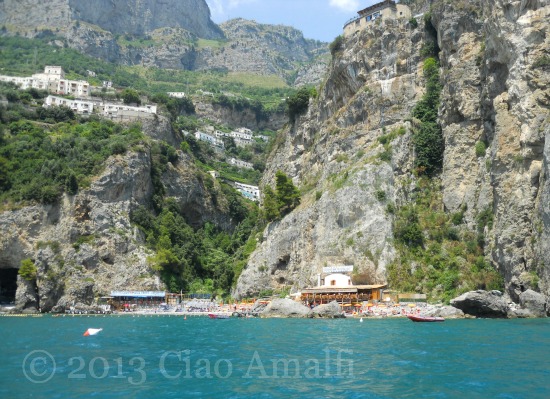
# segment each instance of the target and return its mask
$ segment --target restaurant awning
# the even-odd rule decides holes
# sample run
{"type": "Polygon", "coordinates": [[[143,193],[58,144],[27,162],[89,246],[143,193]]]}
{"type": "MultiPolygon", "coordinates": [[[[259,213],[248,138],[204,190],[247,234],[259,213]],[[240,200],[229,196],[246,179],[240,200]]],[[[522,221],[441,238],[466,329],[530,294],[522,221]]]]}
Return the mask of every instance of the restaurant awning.
{"type": "Polygon", "coordinates": [[[353,287],[318,287],[314,288],[302,289],[302,295],[305,294],[316,294],[339,293],[357,293],[357,288],[353,287]]]}
{"type": "Polygon", "coordinates": [[[383,288],[387,286],[386,284],[377,284],[373,285],[359,285],[353,286],[360,290],[367,290],[378,289],[383,288]]]}
{"type": "Polygon", "coordinates": [[[111,291],[111,297],[120,297],[143,298],[164,298],[165,296],[165,292],[163,291],[111,291]]]}

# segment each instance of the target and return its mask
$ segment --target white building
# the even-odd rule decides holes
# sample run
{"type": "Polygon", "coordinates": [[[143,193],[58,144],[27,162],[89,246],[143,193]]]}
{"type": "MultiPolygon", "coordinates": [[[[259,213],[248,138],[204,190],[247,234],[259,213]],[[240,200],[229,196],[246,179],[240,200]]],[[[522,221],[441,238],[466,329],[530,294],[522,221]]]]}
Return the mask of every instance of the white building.
{"type": "Polygon", "coordinates": [[[184,98],[186,97],[184,92],[167,92],[168,96],[174,98],[184,98]]]}
{"type": "Polygon", "coordinates": [[[342,273],[336,273],[325,276],[321,281],[321,287],[328,287],[332,286],[337,287],[348,287],[353,285],[350,276],[342,273]]]}
{"type": "Polygon", "coordinates": [[[106,103],[101,101],[74,99],[75,100],[50,95],[45,100],[44,107],[57,106],[66,106],[70,108],[74,111],[80,114],[88,114],[95,113],[101,116],[116,120],[116,119],[127,120],[140,119],[146,117],[151,117],[156,114],[157,110],[156,105],[148,105],[141,107],[133,107],[122,104],[106,103]]]}
{"type": "Polygon", "coordinates": [[[230,158],[229,161],[230,164],[234,166],[241,167],[239,168],[253,169],[253,164],[248,162],[244,161],[234,158],[230,158]]]}
{"type": "Polygon", "coordinates": [[[242,147],[249,146],[252,142],[252,132],[248,129],[244,128],[240,128],[236,130],[227,133],[217,130],[214,133],[217,138],[228,137],[232,138],[237,146],[242,147]]]}
{"type": "Polygon", "coordinates": [[[198,140],[206,142],[215,147],[217,147],[223,149],[225,148],[223,140],[217,138],[209,134],[199,131],[198,130],[195,134],[195,138],[198,140]]]}
{"type": "Polygon", "coordinates": [[[157,105],[148,105],[140,107],[135,107],[122,104],[108,103],[101,102],[97,105],[98,113],[102,116],[117,121],[129,121],[141,119],[152,119],[157,112],[157,105]]]}
{"type": "Polygon", "coordinates": [[[0,81],[12,82],[19,86],[23,90],[31,88],[42,90],[46,90],[51,93],[65,95],[72,95],[80,97],[88,97],[90,94],[90,84],[86,81],[75,81],[65,79],[65,74],[61,66],[46,66],[43,73],[34,74],[30,77],[13,77],[1,75],[0,77],[0,81]]]}
{"type": "Polygon", "coordinates": [[[239,191],[244,197],[245,197],[254,201],[259,201],[260,199],[260,191],[259,187],[250,185],[243,184],[238,182],[233,183],[238,192],[239,191]]]}
{"type": "Polygon", "coordinates": [[[73,100],[61,97],[49,95],[44,102],[43,107],[48,108],[52,106],[65,106],[80,114],[89,114],[93,113],[94,109],[94,102],[90,101],[78,100],[73,100]]]}

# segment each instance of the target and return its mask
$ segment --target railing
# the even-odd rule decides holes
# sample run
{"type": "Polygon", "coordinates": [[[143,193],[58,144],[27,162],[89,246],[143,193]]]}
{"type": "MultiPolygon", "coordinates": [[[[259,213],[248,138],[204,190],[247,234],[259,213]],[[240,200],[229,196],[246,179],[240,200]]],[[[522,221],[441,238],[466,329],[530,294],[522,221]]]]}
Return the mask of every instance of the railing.
{"type": "Polygon", "coordinates": [[[344,28],[350,24],[356,21],[361,19],[362,17],[363,16],[360,15],[356,16],[347,21],[344,25],[344,28]]]}

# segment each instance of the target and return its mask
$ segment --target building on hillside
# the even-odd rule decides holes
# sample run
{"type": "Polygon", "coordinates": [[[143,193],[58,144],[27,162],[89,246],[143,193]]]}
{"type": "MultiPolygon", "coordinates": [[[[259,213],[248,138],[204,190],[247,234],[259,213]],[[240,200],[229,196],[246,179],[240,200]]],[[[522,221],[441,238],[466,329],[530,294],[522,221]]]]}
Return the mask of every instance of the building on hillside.
{"type": "Polygon", "coordinates": [[[92,114],[94,110],[94,102],[76,99],[70,99],[49,95],[44,102],[43,107],[48,108],[52,106],[64,106],[69,108],[75,112],[81,114],[92,114]]]}
{"type": "MultiPolygon", "coordinates": [[[[252,134],[241,130],[237,129],[236,131],[232,131],[227,133],[217,130],[213,133],[217,138],[228,137],[234,140],[236,146],[241,147],[245,147],[252,144],[252,134]]],[[[245,129],[249,132],[249,129],[243,128],[239,129],[245,129]]]]}
{"type": "Polygon", "coordinates": [[[45,99],[43,107],[47,108],[53,106],[66,106],[70,108],[74,111],[80,114],[90,114],[94,113],[106,118],[121,122],[152,118],[156,115],[157,109],[156,105],[148,105],[141,107],[136,107],[128,106],[123,104],[107,103],[100,100],[93,100],[71,99],[50,95],[45,99]]]}
{"type": "Polygon", "coordinates": [[[255,201],[259,201],[260,199],[260,191],[259,187],[240,183],[238,182],[233,182],[234,187],[245,197],[251,200],[255,201]]]}
{"type": "Polygon", "coordinates": [[[250,169],[254,169],[253,164],[248,162],[244,161],[234,158],[230,158],[229,161],[230,164],[241,168],[250,169]]]}
{"type": "Polygon", "coordinates": [[[105,88],[109,89],[113,87],[112,81],[103,81],[102,83],[102,87],[105,88]]]}
{"type": "Polygon", "coordinates": [[[382,300],[382,294],[386,284],[358,285],[354,285],[351,276],[354,267],[350,265],[343,265],[341,266],[331,266],[323,268],[323,272],[318,274],[318,282],[316,287],[302,289],[300,297],[302,301],[310,305],[314,305],[325,304],[336,300],[341,306],[355,306],[368,301],[378,301],[382,300]]]}
{"type": "Polygon", "coordinates": [[[220,176],[219,172],[214,170],[211,170],[207,172],[211,175],[211,177],[214,179],[216,179],[220,177],[220,176]]]}
{"type": "Polygon", "coordinates": [[[167,92],[168,96],[174,98],[184,98],[186,97],[184,92],[167,92]]]}
{"type": "Polygon", "coordinates": [[[236,131],[238,133],[249,135],[251,138],[253,134],[253,131],[250,129],[243,127],[239,127],[241,128],[237,128],[236,131]]]}
{"type": "Polygon", "coordinates": [[[377,3],[362,10],[358,11],[358,15],[347,22],[344,26],[344,36],[349,36],[368,27],[373,22],[379,19],[397,19],[401,18],[409,20],[412,15],[409,7],[405,5],[400,4],[393,0],[384,0],[384,1],[377,3]]]}
{"type": "Polygon", "coordinates": [[[269,136],[261,135],[254,135],[254,138],[257,138],[263,140],[264,142],[268,142],[270,139],[270,137],[269,136]]]}
{"type": "Polygon", "coordinates": [[[223,150],[225,147],[223,140],[222,140],[211,135],[200,131],[195,132],[195,138],[198,140],[206,142],[215,147],[223,150]]]}
{"type": "Polygon", "coordinates": [[[135,107],[122,104],[100,102],[97,106],[98,112],[102,117],[108,118],[114,121],[120,121],[120,122],[154,118],[157,112],[157,105],[147,105],[139,107],[135,107]]]}
{"type": "Polygon", "coordinates": [[[90,86],[88,82],[81,80],[77,81],[65,79],[65,74],[61,66],[46,66],[43,73],[34,74],[30,77],[15,77],[0,75],[0,81],[11,82],[15,83],[20,89],[25,90],[30,88],[34,88],[40,90],[45,90],[53,94],[66,95],[71,95],[81,97],[89,97],[90,93],[90,86]]]}

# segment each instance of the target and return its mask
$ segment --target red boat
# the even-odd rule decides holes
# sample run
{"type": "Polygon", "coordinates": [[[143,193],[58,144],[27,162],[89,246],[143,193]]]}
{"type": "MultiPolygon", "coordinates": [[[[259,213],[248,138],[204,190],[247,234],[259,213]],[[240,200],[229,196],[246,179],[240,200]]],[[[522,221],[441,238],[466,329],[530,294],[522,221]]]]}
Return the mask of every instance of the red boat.
{"type": "Polygon", "coordinates": [[[230,315],[226,314],[220,314],[210,313],[208,314],[209,318],[214,319],[229,319],[230,317],[230,315]]]}
{"type": "Polygon", "coordinates": [[[435,317],[416,315],[407,315],[408,318],[414,322],[442,322],[446,320],[442,317],[435,317]]]}

